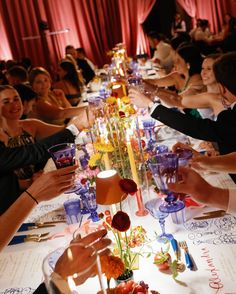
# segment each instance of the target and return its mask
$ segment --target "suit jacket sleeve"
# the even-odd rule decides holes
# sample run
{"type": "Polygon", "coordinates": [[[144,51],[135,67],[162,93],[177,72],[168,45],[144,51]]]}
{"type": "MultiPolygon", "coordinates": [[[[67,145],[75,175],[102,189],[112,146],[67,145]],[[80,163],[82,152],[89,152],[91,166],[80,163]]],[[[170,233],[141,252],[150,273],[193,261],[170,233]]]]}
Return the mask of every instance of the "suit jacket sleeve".
{"type": "Polygon", "coordinates": [[[18,147],[12,148],[5,147],[3,143],[0,144],[0,173],[5,173],[26,165],[32,164],[34,165],[49,158],[50,156],[47,150],[53,145],[62,143],[67,142],[74,142],[74,137],[72,133],[67,129],[65,129],[55,134],[36,143],[18,147]]]}
{"type": "Polygon", "coordinates": [[[218,116],[217,121],[206,119],[195,118],[189,115],[174,111],[162,105],[158,105],[154,110],[151,115],[154,118],[160,121],[166,125],[183,133],[189,136],[199,139],[213,142],[217,142],[232,138],[232,134],[235,133],[236,123],[235,115],[235,111],[229,110],[221,112],[218,116]]]}

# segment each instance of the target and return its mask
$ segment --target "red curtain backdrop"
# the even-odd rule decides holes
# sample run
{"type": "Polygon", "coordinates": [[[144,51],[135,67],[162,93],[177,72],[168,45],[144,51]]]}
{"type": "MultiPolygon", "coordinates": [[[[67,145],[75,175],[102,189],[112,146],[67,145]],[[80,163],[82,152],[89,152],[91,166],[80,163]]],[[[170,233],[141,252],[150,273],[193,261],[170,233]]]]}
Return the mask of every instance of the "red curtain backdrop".
{"type": "MultiPolygon", "coordinates": [[[[121,26],[119,13],[118,0],[67,0],[40,0],[36,1],[32,0],[1,0],[0,13],[0,19],[3,23],[9,40],[4,42],[12,49],[12,58],[18,60],[22,57],[27,56],[31,58],[35,66],[40,65],[44,66],[53,72],[57,63],[64,55],[66,45],[70,44],[76,47],[84,47],[88,57],[96,64],[100,66],[109,61],[106,52],[113,48],[116,44],[122,41],[121,30],[121,26]],[[49,30],[43,31],[39,29],[39,23],[42,19],[48,23],[49,30]],[[65,29],[70,29],[67,33],[61,32],[65,29]],[[26,37],[30,37],[23,40],[26,37]]],[[[0,59],[4,59],[5,55],[1,54],[0,59]]]]}
{"type": "Polygon", "coordinates": [[[143,0],[129,1],[119,0],[120,15],[121,19],[122,27],[122,41],[126,44],[127,48],[128,55],[132,56],[140,53],[149,52],[149,48],[148,41],[142,29],[142,25],[151,11],[156,1],[154,0],[143,0]]]}
{"type": "MultiPolygon", "coordinates": [[[[69,44],[79,47],[84,47],[88,57],[96,64],[100,66],[109,61],[106,52],[111,49],[119,42],[123,42],[127,45],[128,54],[132,56],[138,53],[148,52],[149,48],[147,40],[142,29],[142,25],[157,0],[10,0],[1,0],[0,11],[0,33],[1,37],[0,52],[0,59],[7,59],[11,58],[19,60],[23,57],[30,57],[34,66],[41,65],[52,71],[55,70],[58,60],[64,56],[65,46],[69,44]],[[48,23],[49,30],[41,30],[38,23],[43,20],[48,23]],[[63,31],[68,28],[68,33],[63,31]]],[[[230,12],[236,16],[236,0],[177,0],[183,7],[189,15],[195,18],[207,18],[210,22],[212,31],[218,31],[223,20],[223,16],[226,12],[230,12]]]]}
{"type": "Polygon", "coordinates": [[[3,21],[0,14],[0,34],[1,38],[0,47],[0,59],[5,60],[11,59],[12,57],[12,53],[10,47],[10,45],[8,41],[7,35],[3,21]]]}
{"type": "Polygon", "coordinates": [[[222,26],[224,16],[226,13],[230,13],[234,16],[236,16],[236,1],[234,0],[177,0],[177,1],[184,9],[188,14],[190,16],[196,20],[197,18],[208,19],[210,26],[211,31],[214,32],[218,32],[221,28],[221,24],[222,26]]]}

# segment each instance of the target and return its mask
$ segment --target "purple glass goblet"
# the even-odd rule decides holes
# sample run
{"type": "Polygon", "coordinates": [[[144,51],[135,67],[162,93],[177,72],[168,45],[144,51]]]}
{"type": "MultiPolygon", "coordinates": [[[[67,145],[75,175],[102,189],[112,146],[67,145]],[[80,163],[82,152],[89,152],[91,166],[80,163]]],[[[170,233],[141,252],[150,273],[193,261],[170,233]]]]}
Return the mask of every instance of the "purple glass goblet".
{"type": "Polygon", "coordinates": [[[178,165],[181,166],[188,166],[189,162],[189,161],[192,157],[193,156],[193,152],[189,149],[179,148],[177,148],[175,152],[178,156],[178,165]]]}
{"type": "Polygon", "coordinates": [[[184,208],[185,206],[183,202],[179,200],[177,200],[175,194],[168,190],[168,184],[177,182],[178,178],[178,155],[173,153],[164,153],[162,154],[158,154],[152,157],[148,161],[148,166],[152,173],[152,175],[157,186],[163,194],[167,195],[164,200],[164,201],[160,206],[160,212],[170,213],[178,211],[184,208]]]}
{"type": "Polygon", "coordinates": [[[156,198],[146,202],[145,206],[149,211],[152,216],[156,219],[158,219],[161,229],[162,233],[159,235],[158,236],[157,241],[163,243],[165,243],[167,238],[170,242],[171,239],[173,239],[173,235],[165,232],[165,218],[168,217],[169,214],[164,212],[161,212],[159,208],[161,201],[161,199],[156,198]]]}
{"type": "Polygon", "coordinates": [[[75,159],[76,145],[73,143],[63,143],[61,144],[55,145],[49,148],[48,151],[50,154],[57,168],[58,169],[69,166],[73,166],[75,163],[75,159]]]}

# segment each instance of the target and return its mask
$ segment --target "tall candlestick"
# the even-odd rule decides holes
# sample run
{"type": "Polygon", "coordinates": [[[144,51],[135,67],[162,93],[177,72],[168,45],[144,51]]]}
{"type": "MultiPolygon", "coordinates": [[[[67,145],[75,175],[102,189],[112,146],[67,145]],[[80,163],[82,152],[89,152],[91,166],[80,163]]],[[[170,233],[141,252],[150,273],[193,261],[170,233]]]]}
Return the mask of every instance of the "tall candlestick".
{"type": "MultiPolygon", "coordinates": [[[[106,127],[104,124],[100,124],[99,131],[100,129],[100,135],[101,143],[103,144],[107,144],[108,142],[107,136],[108,134],[106,127]]],[[[108,154],[106,151],[103,155],[102,159],[103,159],[105,167],[105,170],[110,170],[111,168],[111,167],[108,154]]]]}
{"type": "Polygon", "coordinates": [[[136,167],[135,162],[134,155],[131,144],[128,132],[127,135],[127,150],[130,164],[132,176],[133,179],[139,188],[139,181],[136,167]]]}
{"type": "Polygon", "coordinates": [[[136,212],[136,215],[139,216],[145,216],[149,213],[148,212],[145,208],[143,202],[141,190],[140,186],[137,172],[135,162],[134,155],[131,144],[129,136],[129,130],[127,130],[127,150],[129,158],[130,165],[133,179],[137,185],[138,189],[138,190],[135,195],[136,197],[138,209],[136,212]]]}

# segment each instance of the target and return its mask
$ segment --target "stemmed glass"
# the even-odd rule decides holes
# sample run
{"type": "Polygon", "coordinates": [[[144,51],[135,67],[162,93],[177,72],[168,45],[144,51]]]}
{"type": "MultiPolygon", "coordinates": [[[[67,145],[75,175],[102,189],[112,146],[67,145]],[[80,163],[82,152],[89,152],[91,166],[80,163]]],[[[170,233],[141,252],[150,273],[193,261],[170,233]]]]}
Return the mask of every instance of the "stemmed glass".
{"type": "MultiPolygon", "coordinates": [[[[55,164],[57,169],[64,168],[62,167],[72,166],[75,164],[75,160],[76,146],[74,143],[62,143],[53,146],[48,149],[48,151],[50,154],[55,164]]],[[[68,193],[66,194],[73,193],[77,188],[77,183],[74,183],[74,186],[69,190],[64,193],[68,193]]]]}
{"type": "Polygon", "coordinates": [[[81,209],[82,214],[90,213],[90,216],[87,218],[90,219],[94,222],[99,221],[100,219],[97,213],[96,192],[95,187],[88,187],[86,184],[86,187],[80,187],[75,193],[80,196],[83,206],[81,209]]]}
{"type": "Polygon", "coordinates": [[[161,228],[162,234],[158,236],[158,239],[156,239],[160,242],[165,242],[167,238],[169,240],[173,239],[173,235],[165,232],[165,218],[170,214],[163,212],[161,212],[159,208],[161,199],[156,198],[146,202],[145,206],[149,211],[150,213],[154,218],[159,220],[159,223],[161,228]]]}
{"type": "Polygon", "coordinates": [[[148,146],[148,151],[152,151],[156,143],[155,126],[155,120],[153,119],[146,119],[142,121],[143,125],[144,133],[145,131],[145,136],[148,141],[147,148],[148,146]]]}
{"type": "Polygon", "coordinates": [[[173,153],[165,153],[161,154],[158,154],[152,157],[148,161],[148,167],[150,168],[153,177],[157,186],[163,194],[165,194],[164,202],[160,206],[160,212],[171,213],[176,212],[184,208],[185,206],[184,202],[180,200],[177,200],[175,194],[168,190],[168,183],[173,183],[177,182],[178,178],[178,155],[173,153]]]}

